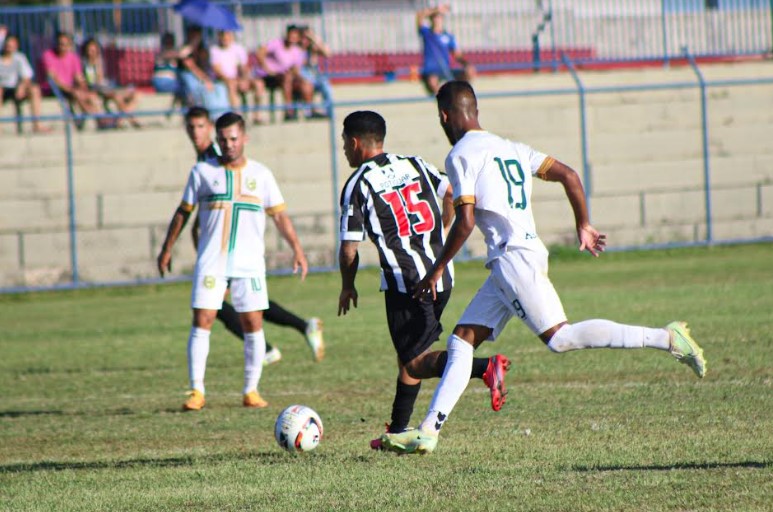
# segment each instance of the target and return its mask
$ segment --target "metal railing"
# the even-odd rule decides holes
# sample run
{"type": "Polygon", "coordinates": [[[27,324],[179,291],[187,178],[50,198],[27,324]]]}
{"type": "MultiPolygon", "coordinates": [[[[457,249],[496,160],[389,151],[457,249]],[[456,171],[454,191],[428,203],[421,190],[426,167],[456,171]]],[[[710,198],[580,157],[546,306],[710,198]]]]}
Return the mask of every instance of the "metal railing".
{"type": "MultiPolygon", "coordinates": [[[[668,62],[683,58],[682,48],[688,46],[696,59],[765,55],[773,49],[773,0],[542,0],[455,0],[446,24],[467,56],[482,72],[537,68],[544,62],[555,68],[562,64],[561,53],[568,54],[578,66],[648,61],[668,62]]],[[[327,40],[334,56],[324,65],[332,77],[398,77],[413,73],[421,66],[420,43],[416,33],[414,11],[417,3],[362,0],[221,0],[238,14],[244,29],[238,36],[249,51],[282,34],[287,23],[294,22],[311,26],[327,40]]],[[[171,31],[182,44],[185,22],[172,10],[173,2],[76,4],[71,7],[0,7],[0,24],[21,37],[21,48],[35,64],[45,49],[50,47],[57,30],[73,33],[77,43],[94,36],[104,47],[108,75],[122,85],[148,86],[160,34],[171,31]]]]}

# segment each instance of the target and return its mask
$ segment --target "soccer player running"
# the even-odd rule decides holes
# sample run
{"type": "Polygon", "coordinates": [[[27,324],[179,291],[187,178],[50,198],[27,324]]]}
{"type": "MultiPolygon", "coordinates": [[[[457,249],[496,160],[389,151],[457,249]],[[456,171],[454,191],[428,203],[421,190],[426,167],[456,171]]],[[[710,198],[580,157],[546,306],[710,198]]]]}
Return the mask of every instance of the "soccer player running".
{"type": "MultiPolygon", "coordinates": [[[[321,319],[313,317],[307,321],[290,312],[274,301],[269,300],[267,309],[263,312],[264,320],[279,326],[292,327],[305,337],[307,343],[312,352],[312,356],[315,362],[319,362],[324,358],[325,350],[323,335],[323,325],[321,319]]],[[[216,161],[220,156],[220,150],[216,143],[212,141],[213,125],[208,111],[205,107],[196,106],[190,108],[185,115],[186,132],[197,154],[197,162],[212,160],[216,161]]],[[[217,313],[217,319],[221,321],[229,331],[241,340],[243,336],[239,315],[230,303],[224,300],[222,307],[217,313]]],[[[266,342],[266,353],[262,364],[266,365],[279,362],[282,356],[279,349],[266,342]]],[[[199,220],[197,215],[193,225],[192,234],[194,246],[198,251],[199,231],[199,220]]]]}
{"type": "MultiPolygon", "coordinates": [[[[412,297],[416,284],[432,266],[443,244],[444,226],[450,223],[452,216],[452,196],[447,177],[419,157],[384,153],[383,144],[386,133],[386,123],[382,116],[372,111],[357,111],[348,115],[343,122],[343,149],[350,166],[357,169],[346,181],[341,198],[341,214],[339,263],[342,280],[338,312],[339,316],[357,306],[358,295],[355,282],[359,259],[358,246],[367,234],[378,248],[381,270],[381,289],[384,293],[387,320],[393,344],[398,356],[398,376],[390,423],[386,432],[397,433],[406,431],[422,379],[440,377],[446,364],[446,351],[428,351],[443,330],[439,319],[451,295],[453,272],[450,262],[439,272],[434,303],[428,296],[412,297]]],[[[490,358],[471,358],[466,377],[482,378],[491,391],[491,406],[496,411],[500,410],[505,401],[504,377],[511,363],[503,356],[497,355],[490,358]]],[[[381,449],[381,439],[371,441],[372,449],[381,449]]]]}
{"type": "Polygon", "coordinates": [[[262,371],[262,364],[265,353],[265,336],[262,328],[263,312],[268,306],[268,295],[265,277],[264,238],[266,215],[271,216],[278,230],[293,250],[293,272],[300,270],[302,280],[307,274],[307,261],[291,221],[286,212],[286,204],[272,173],[267,167],[244,156],[246,137],[244,119],[239,115],[229,111],[216,121],[217,142],[223,153],[218,160],[199,162],[191,170],[181,203],[174,215],[157,261],[161,275],[170,270],[171,250],[195,206],[200,203],[199,213],[201,236],[193,280],[192,300],[193,320],[188,342],[188,359],[190,386],[189,397],[183,405],[183,410],[200,410],[205,404],[204,380],[211,328],[222,305],[226,289],[230,287],[234,307],[239,314],[244,335],[244,373],[243,406],[260,408],[268,405],[257,390],[262,371]]]}
{"type": "Polygon", "coordinates": [[[466,388],[474,349],[485,340],[494,340],[513,316],[520,318],[552,351],[558,353],[587,348],[654,348],[670,352],[679,362],[686,364],[701,378],[706,374],[706,364],[702,350],[691,337],[685,322],[672,322],[665,329],[624,325],[607,320],[592,319],[572,324],[568,323],[560,300],[548,277],[548,251],[537,236],[531,206],[532,176],[562,184],[574,214],[580,251],[586,250],[596,257],[605,249],[606,237],[590,225],[581,182],[575,171],[562,163],[521,143],[513,142],[483,130],[479,124],[476,95],[468,82],[455,81],[444,84],[437,95],[440,123],[453,147],[445,163],[453,191],[456,218],[441,252],[433,267],[415,288],[415,296],[426,294],[436,297],[444,271],[477,224],[487,243],[487,268],[492,272],[464,311],[447,343],[448,363],[430,404],[428,414],[417,430],[381,436],[384,447],[399,453],[430,453],[436,448],[439,431],[466,388]]]}

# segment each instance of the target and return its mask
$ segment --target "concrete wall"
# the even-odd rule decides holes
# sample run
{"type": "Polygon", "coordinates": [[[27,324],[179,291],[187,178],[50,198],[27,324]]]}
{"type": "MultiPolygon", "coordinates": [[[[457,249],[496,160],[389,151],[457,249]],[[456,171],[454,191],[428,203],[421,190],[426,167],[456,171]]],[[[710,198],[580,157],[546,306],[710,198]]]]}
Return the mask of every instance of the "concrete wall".
{"type": "MultiPolygon", "coordinates": [[[[702,239],[706,235],[699,99],[697,88],[640,92],[589,94],[587,99],[593,223],[608,232],[611,246],[702,239]]],[[[97,132],[91,125],[74,136],[75,198],[79,267],[82,279],[95,281],[132,279],[155,276],[155,257],[172,214],[177,205],[194,156],[178,119],[148,118],[144,129],[97,132]]],[[[376,109],[388,119],[387,149],[396,153],[419,154],[441,167],[449,146],[438,124],[434,102],[421,97],[418,83],[399,82],[387,84],[349,85],[335,88],[336,100],[350,102],[336,110],[337,123],[332,134],[326,121],[302,121],[249,128],[248,154],[275,170],[312,265],[334,265],[335,225],[333,205],[349,171],[340,148],[340,121],[353,109],[376,109]],[[338,182],[334,185],[331,164],[331,137],[336,149],[338,182]],[[399,98],[412,101],[378,106],[374,101],[399,98]]],[[[16,137],[13,124],[0,125],[0,202],[0,285],[39,285],[68,280],[70,260],[65,147],[61,123],[53,135],[16,137]]],[[[709,96],[709,131],[715,239],[773,236],[773,85],[710,88],[709,96]]],[[[582,172],[578,100],[576,93],[480,99],[481,121],[486,128],[549,153],[582,172]]],[[[533,202],[540,232],[547,243],[574,243],[573,218],[560,185],[537,182],[533,202]]],[[[568,73],[485,77],[475,83],[478,93],[572,89],[574,85],[568,73]]],[[[588,86],[695,82],[687,68],[659,69],[581,73],[588,86]]],[[[766,63],[705,66],[706,79],[773,77],[773,68],[766,63]]],[[[269,233],[269,266],[284,267],[290,254],[272,229],[269,233]]],[[[176,246],[175,273],[191,269],[194,255],[187,233],[176,246]]],[[[144,97],[143,107],[164,108],[168,98],[144,97]]],[[[467,248],[473,256],[485,252],[477,234],[467,248]]],[[[367,243],[363,249],[363,261],[374,262],[376,254],[367,243]]],[[[45,110],[56,113],[56,105],[47,100],[45,110]]]]}

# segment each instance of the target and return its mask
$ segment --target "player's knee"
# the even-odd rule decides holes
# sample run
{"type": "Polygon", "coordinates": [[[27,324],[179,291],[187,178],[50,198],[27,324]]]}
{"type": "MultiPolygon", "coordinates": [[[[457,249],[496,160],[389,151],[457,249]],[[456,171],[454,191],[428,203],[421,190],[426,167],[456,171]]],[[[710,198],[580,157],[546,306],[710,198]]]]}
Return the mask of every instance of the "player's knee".
{"type": "Polygon", "coordinates": [[[202,329],[211,330],[216,318],[217,311],[213,310],[194,309],[193,316],[193,326],[202,329]]]}
{"type": "Polygon", "coordinates": [[[453,335],[461,339],[476,348],[492,334],[492,329],[488,327],[476,325],[458,325],[454,328],[453,335]]]}
{"type": "Polygon", "coordinates": [[[421,379],[420,368],[420,358],[417,357],[406,363],[403,368],[405,372],[410,378],[417,379],[421,379]]]}

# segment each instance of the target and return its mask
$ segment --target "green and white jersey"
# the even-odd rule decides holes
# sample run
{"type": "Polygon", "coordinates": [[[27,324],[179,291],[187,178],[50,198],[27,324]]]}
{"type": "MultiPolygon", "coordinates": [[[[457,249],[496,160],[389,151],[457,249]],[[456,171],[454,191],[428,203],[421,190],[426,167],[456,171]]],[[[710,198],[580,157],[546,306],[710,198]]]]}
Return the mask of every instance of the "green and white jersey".
{"type": "Polygon", "coordinates": [[[199,204],[198,216],[200,227],[200,233],[195,274],[216,277],[257,277],[265,274],[265,252],[264,237],[266,214],[273,215],[285,209],[286,205],[272,172],[260,163],[250,160],[241,168],[227,168],[212,160],[196,163],[191,170],[181,204],[183,210],[190,212],[199,204]]]}
{"type": "Polygon", "coordinates": [[[454,204],[474,204],[476,224],[484,236],[487,247],[487,264],[511,249],[529,249],[546,253],[546,249],[537,235],[531,204],[533,174],[542,177],[552,164],[554,159],[524,144],[508,140],[483,130],[474,130],[466,133],[454,146],[447,157],[445,164],[448,176],[453,188],[454,204]]]}

